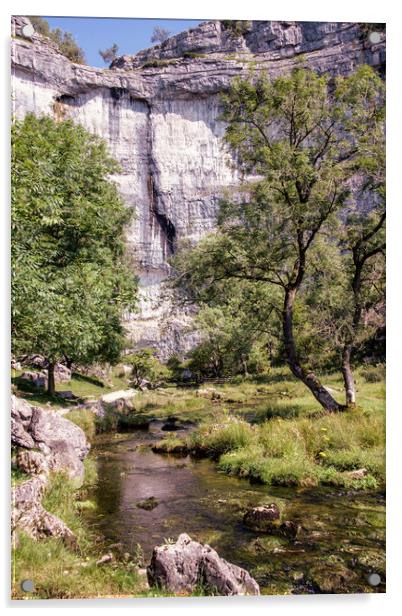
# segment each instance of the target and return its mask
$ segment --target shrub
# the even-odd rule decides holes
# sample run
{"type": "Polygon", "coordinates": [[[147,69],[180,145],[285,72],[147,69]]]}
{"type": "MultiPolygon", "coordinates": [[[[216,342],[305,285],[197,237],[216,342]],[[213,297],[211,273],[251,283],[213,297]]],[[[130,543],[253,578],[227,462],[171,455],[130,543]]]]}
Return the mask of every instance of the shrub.
{"type": "Polygon", "coordinates": [[[36,31],[46,37],[51,39],[55,43],[57,44],[59,51],[73,62],[80,64],[85,64],[85,55],[83,50],[79,46],[71,33],[62,31],[60,28],[50,29],[48,22],[43,18],[39,16],[30,16],[29,18],[36,31]]]}
{"type": "Polygon", "coordinates": [[[369,366],[362,368],[360,372],[362,376],[367,383],[374,383],[381,382],[385,380],[385,364],[378,364],[375,366],[369,366]]]}
{"type": "Polygon", "coordinates": [[[153,349],[143,349],[125,357],[127,363],[132,366],[132,375],[133,383],[138,386],[142,380],[146,380],[155,386],[159,385],[171,378],[171,372],[167,366],[161,363],[155,355],[153,349]]]}

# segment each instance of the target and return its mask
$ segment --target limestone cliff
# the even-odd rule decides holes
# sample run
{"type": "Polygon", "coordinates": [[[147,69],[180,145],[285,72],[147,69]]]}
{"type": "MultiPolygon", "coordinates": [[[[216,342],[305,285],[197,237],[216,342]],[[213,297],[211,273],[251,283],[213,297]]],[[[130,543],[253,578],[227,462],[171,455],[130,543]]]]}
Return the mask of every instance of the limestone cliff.
{"type": "Polygon", "coordinates": [[[360,63],[367,63],[382,69],[384,63],[385,43],[383,34],[379,43],[372,44],[359,24],[318,22],[249,22],[240,36],[227,23],[218,21],[205,22],[198,27],[170,38],[163,44],[117,60],[106,70],[75,64],[59,53],[52,42],[36,34],[29,38],[23,37],[22,28],[27,19],[17,16],[13,21],[12,62],[13,109],[16,116],[23,117],[27,112],[72,118],[105,139],[122,170],[115,178],[126,204],[135,206],[136,218],[128,232],[128,246],[135,258],[141,289],[140,315],[127,315],[127,323],[134,344],[158,347],[161,357],[186,349],[192,343],[191,335],[183,333],[183,327],[190,317],[186,313],[174,314],[162,284],[169,272],[168,260],[180,238],[196,240],[213,227],[219,198],[223,188],[236,185],[238,179],[222,142],[225,125],[217,119],[220,112],[220,96],[236,75],[247,75],[250,69],[263,70],[272,76],[289,71],[298,61],[321,72],[347,74],[360,63]]]}

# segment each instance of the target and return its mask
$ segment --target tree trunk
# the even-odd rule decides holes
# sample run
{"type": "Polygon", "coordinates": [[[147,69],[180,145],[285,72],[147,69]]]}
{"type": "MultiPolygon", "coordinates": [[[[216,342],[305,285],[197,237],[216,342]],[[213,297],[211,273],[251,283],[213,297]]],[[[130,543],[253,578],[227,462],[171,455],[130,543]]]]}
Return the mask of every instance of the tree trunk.
{"type": "Polygon", "coordinates": [[[346,400],[346,406],[351,408],[355,407],[356,403],[356,396],[355,383],[350,363],[352,349],[351,345],[345,345],[342,355],[342,370],[346,400]]]}
{"type": "Polygon", "coordinates": [[[54,396],[55,394],[55,383],[54,370],[55,366],[53,362],[49,362],[48,367],[48,385],[47,392],[50,396],[54,396]]]}
{"type": "Polygon", "coordinates": [[[304,370],[300,363],[297,353],[293,331],[293,307],[296,295],[296,289],[285,289],[285,295],[282,318],[284,344],[288,363],[291,370],[295,377],[299,379],[309,388],[313,395],[323,408],[331,412],[340,410],[341,406],[323,386],[319,380],[313,372],[304,370]]]}
{"type": "Polygon", "coordinates": [[[64,356],[66,367],[70,370],[72,370],[73,360],[65,355],[64,356]]]}

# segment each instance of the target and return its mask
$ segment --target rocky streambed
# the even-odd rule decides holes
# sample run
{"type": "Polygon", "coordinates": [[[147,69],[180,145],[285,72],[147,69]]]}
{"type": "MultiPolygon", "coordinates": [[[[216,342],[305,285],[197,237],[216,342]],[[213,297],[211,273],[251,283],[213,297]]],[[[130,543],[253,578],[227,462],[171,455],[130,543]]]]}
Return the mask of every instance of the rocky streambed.
{"type": "Polygon", "coordinates": [[[174,455],[162,455],[152,451],[152,444],[164,434],[161,423],[153,422],[147,430],[138,430],[128,434],[104,435],[94,442],[91,455],[96,460],[99,479],[89,495],[96,505],[95,509],[85,511],[86,520],[105,538],[106,545],[119,544],[129,553],[142,551],[144,563],[149,564],[154,546],[175,542],[180,534],[187,533],[194,540],[208,544],[228,561],[246,569],[258,583],[262,594],[381,592],[385,592],[385,501],[383,495],[326,489],[284,488],[251,484],[247,481],[219,473],[212,461],[174,455]],[[289,522],[296,533],[283,533],[284,523],[267,531],[254,530],[244,523],[244,515],[250,508],[275,503],[281,513],[282,522],[289,522]],[[380,576],[381,582],[377,586],[370,585],[369,578],[374,572],[380,576]]]}

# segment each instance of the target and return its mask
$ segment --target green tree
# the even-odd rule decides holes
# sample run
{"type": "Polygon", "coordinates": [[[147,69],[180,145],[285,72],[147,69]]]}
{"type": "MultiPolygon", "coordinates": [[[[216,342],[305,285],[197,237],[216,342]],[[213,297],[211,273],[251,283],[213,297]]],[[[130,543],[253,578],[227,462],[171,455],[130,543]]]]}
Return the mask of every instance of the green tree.
{"type": "Polygon", "coordinates": [[[119,169],[108,153],[104,142],[70,121],[56,122],[49,118],[29,115],[22,121],[14,121],[12,128],[12,243],[11,247],[12,269],[12,344],[15,355],[35,352],[44,355],[48,361],[48,392],[54,394],[54,365],[63,358],[82,363],[97,361],[117,362],[124,343],[123,313],[135,307],[136,281],[125,251],[124,232],[133,212],[124,206],[115,185],[108,177],[119,169]]]}
{"type": "Polygon", "coordinates": [[[119,47],[115,42],[111,47],[104,50],[99,50],[99,54],[102,58],[105,63],[105,64],[109,64],[115,60],[118,56],[119,47]]]}
{"type": "Polygon", "coordinates": [[[59,28],[53,30],[51,29],[47,20],[39,16],[28,16],[33,26],[38,33],[50,39],[57,44],[59,51],[73,62],[80,64],[85,64],[86,61],[84,51],[79,46],[70,32],[66,32],[59,28]]]}
{"type": "MultiPolygon", "coordinates": [[[[362,66],[353,76],[332,80],[326,75],[320,76],[309,70],[295,68],[290,75],[268,81],[264,76],[248,80],[236,79],[224,100],[223,119],[227,122],[226,139],[244,176],[257,178],[244,185],[237,193],[222,199],[218,220],[218,231],[193,249],[191,259],[194,269],[187,266],[180,271],[179,281],[189,287],[202,280],[208,285],[221,280],[241,280],[270,287],[275,298],[270,314],[280,319],[282,340],[287,361],[293,374],[305,384],[324,408],[335,412],[342,407],[321,383],[314,371],[302,361],[295,328],[298,301],[312,273],[312,258],[319,238],[337,238],[346,231],[342,215],[350,197],[350,184],[359,171],[364,175],[370,166],[374,167],[379,135],[383,129],[383,83],[370,67],[362,66]]],[[[311,311],[306,317],[312,324],[317,316],[311,311]]]]}
{"type": "Polygon", "coordinates": [[[136,386],[141,386],[142,380],[149,381],[152,386],[155,386],[164,381],[169,379],[171,375],[170,369],[159,361],[159,360],[155,355],[155,351],[152,349],[145,348],[125,357],[125,361],[127,361],[132,368],[132,380],[136,386]]]}

